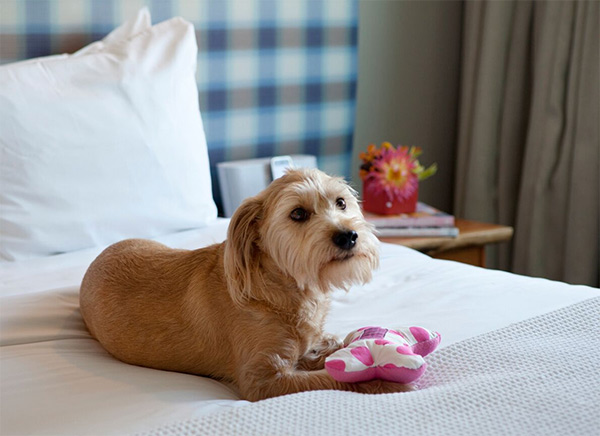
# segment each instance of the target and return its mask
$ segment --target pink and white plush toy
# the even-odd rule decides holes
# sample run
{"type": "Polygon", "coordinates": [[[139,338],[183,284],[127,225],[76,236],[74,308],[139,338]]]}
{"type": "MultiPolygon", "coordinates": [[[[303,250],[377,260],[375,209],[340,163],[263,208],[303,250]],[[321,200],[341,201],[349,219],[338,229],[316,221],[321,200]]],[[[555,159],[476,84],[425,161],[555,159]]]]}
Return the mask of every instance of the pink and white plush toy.
{"type": "Polygon", "coordinates": [[[345,347],[328,356],[325,363],[325,368],[334,379],[344,382],[362,382],[374,379],[381,379],[406,384],[417,380],[424,372],[427,366],[423,357],[435,350],[440,343],[441,337],[437,332],[430,331],[422,327],[413,326],[400,328],[395,330],[378,327],[363,327],[348,334],[344,341],[345,347]]]}

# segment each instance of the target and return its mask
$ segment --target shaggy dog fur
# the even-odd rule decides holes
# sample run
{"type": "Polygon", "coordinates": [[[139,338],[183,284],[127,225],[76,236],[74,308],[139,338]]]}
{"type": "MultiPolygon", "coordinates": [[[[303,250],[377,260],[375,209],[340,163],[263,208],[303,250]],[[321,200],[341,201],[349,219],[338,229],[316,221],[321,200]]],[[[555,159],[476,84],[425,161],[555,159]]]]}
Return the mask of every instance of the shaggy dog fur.
{"type": "Polygon", "coordinates": [[[373,270],[378,264],[378,242],[362,215],[354,192],[342,179],[330,177],[317,170],[293,170],[272,183],[265,191],[243,202],[232,218],[226,242],[191,251],[172,249],[155,242],[144,240],[126,240],[108,247],[90,266],[82,282],[80,298],[82,316],[90,332],[113,356],[127,363],[154,368],[209,376],[235,385],[243,398],[253,401],[308,390],[334,389],[368,393],[398,392],[408,390],[406,386],[378,380],[365,383],[350,384],[336,381],[323,369],[325,357],[341,347],[340,341],[322,332],[331,290],[369,281],[373,270]]]}

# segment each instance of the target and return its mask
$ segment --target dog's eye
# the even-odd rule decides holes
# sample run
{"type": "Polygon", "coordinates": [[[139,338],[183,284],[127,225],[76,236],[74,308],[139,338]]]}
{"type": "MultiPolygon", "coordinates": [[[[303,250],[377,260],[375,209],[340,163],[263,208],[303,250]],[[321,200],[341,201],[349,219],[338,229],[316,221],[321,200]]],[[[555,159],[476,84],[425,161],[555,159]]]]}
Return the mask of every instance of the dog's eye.
{"type": "Polygon", "coordinates": [[[292,220],[301,222],[305,221],[309,218],[309,214],[305,209],[301,208],[296,208],[291,212],[290,217],[292,220]]]}
{"type": "Polygon", "coordinates": [[[346,208],[346,203],[344,199],[342,198],[338,198],[336,201],[336,206],[342,210],[345,210],[346,208]]]}

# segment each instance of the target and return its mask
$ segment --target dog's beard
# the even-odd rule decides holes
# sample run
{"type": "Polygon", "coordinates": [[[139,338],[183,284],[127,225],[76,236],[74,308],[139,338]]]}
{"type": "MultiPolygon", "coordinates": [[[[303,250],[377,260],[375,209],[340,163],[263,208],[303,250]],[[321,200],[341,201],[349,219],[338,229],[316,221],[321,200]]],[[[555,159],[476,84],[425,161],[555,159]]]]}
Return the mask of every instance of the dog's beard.
{"type": "Polygon", "coordinates": [[[331,288],[336,288],[348,290],[350,286],[361,283],[363,284],[369,282],[372,276],[372,272],[377,266],[377,256],[372,254],[362,254],[355,254],[349,257],[334,260],[325,264],[321,269],[317,286],[324,290],[331,288]]]}
{"type": "Polygon", "coordinates": [[[346,289],[355,284],[366,283],[371,280],[372,272],[378,265],[378,258],[379,245],[378,241],[367,224],[361,221],[354,227],[359,236],[355,247],[351,250],[343,250],[335,247],[331,239],[331,230],[318,225],[313,226],[307,225],[302,232],[298,232],[297,224],[292,222],[285,226],[269,226],[270,231],[265,236],[264,240],[269,242],[264,248],[282,271],[295,279],[299,289],[315,288],[325,292],[329,291],[335,288],[346,289]]]}

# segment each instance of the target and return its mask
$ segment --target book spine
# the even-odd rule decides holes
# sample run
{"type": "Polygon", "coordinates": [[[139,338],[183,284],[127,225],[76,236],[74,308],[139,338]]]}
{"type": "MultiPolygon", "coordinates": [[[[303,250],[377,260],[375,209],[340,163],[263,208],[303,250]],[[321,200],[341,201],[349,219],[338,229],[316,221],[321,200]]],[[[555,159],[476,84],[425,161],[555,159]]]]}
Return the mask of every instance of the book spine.
{"type": "Polygon", "coordinates": [[[415,227],[454,227],[455,221],[453,216],[440,216],[438,217],[403,218],[393,218],[387,217],[377,218],[367,217],[367,221],[379,228],[396,228],[415,227]]]}
{"type": "Polygon", "coordinates": [[[458,236],[459,232],[458,228],[454,227],[426,227],[422,228],[418,227],[387,227],[383,228],[377,228],[376,231],[377,236],[384,237],[434,237],[438,236],[445,237],[454,237],[458,236]]]}

